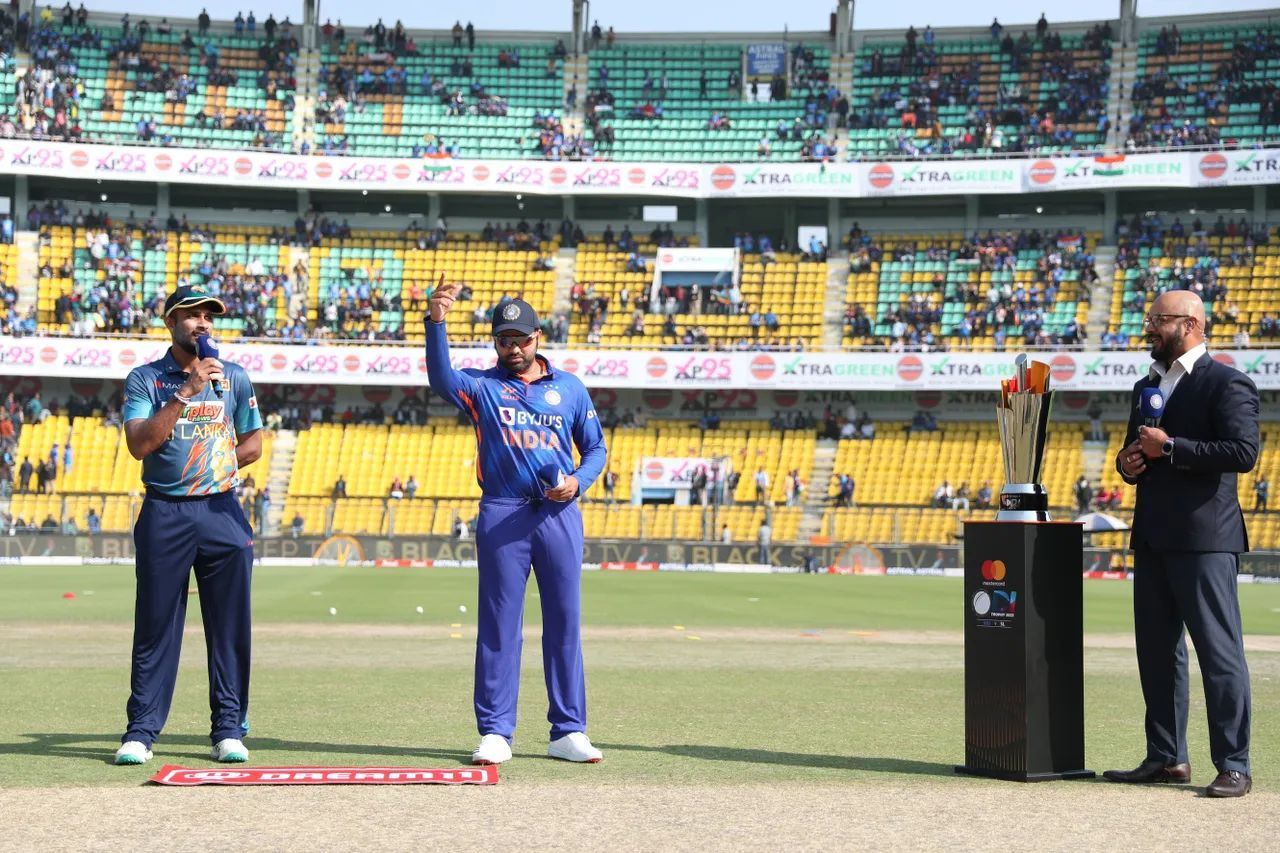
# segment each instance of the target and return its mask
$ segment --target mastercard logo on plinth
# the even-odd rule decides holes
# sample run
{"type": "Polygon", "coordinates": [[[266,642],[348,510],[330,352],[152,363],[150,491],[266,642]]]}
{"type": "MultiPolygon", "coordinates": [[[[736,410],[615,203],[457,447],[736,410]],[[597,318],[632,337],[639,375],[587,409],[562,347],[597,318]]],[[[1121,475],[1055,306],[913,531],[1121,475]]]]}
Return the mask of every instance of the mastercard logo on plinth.
{"type": "Polygon", "coordinates": [[[1002,560],[984,560],[981,566],[981,572],[984,580],[995,581],[1003,581],[1006,575],[1006,567],[1002,560]]]}

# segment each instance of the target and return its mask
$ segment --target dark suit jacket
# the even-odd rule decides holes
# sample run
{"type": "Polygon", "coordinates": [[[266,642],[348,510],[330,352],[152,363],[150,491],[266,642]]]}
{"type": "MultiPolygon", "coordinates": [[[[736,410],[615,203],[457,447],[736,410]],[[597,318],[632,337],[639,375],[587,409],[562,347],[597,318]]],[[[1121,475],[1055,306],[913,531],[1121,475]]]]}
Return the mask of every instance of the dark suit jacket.
{"type": "MultiPolygon", "coordinates": [[[[1197,360],[1191,372],[1181,379],[1168,399],[1160,425],[1176,443],[1172,459],[1148,460],[1148,469],[1136,480],[1137,494],[1130,548],[1146,546],[1157,550],[1247,552],[1248,540],[1237,496],[1237,474],[1252,470],[1259,454],[1259,399],[1255,385],[1244,373],[1215,361],[1208,353],[1197,360]]],[[[1132,395],[1133,402],[1124,446],[1135,440],[1143,420],[1139,407],[1141,390],[1159,385],[1158,379],[1147,377],[1135,384],[1132,395]]]]}

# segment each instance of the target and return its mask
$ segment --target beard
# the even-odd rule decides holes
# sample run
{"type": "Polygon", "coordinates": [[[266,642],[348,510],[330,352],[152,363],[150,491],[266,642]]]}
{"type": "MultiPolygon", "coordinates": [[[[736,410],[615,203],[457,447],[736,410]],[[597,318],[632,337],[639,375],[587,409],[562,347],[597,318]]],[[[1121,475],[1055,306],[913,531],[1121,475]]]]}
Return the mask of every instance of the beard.
{"type": "Polygon", "coordinates": [[[502,357],[502,364],[514,373],[521,374],[528,370],[533,363],[536,357],[536,351],[527,354],[521,350],[517,350],[513,353],[508,353],[502,357]]]}
{"type": "Polygon", "coordinates": [[[1167,334],[1157,334],[1151,345],[1151,355],[1153,360],[1162,362],[1169,365],[1175,357],[1173,353],[1182,347],[1183,335],[1179,332],[1167,334]]]}

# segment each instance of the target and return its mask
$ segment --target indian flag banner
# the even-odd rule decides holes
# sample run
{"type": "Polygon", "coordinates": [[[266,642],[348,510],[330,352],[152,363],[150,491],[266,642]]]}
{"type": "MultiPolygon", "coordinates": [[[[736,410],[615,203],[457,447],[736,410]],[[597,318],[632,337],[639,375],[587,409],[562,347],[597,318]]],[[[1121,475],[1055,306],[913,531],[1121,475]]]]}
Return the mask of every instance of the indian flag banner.
{"type": "Polygon", "coordinates": [[[1094,156],[1093,175],[1101,177],[1118,177],[1125,174],[1125,154],[1116,155],[1094,156]]]}

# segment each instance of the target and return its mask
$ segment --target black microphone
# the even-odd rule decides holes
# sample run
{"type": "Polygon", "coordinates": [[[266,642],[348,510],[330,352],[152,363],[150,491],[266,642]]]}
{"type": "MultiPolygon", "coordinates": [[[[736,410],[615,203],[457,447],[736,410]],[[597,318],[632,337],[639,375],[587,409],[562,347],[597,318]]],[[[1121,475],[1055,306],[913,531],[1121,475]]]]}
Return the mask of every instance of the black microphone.
{"type": "MultiPolygon", "coordinates": [[[[197,355],[199,359],[211,358],[216,359],[220,358],[217,346],[208,335],[200,335],[196,337],[197,355]]],[[[215,394],[218,398],[222,398],[222,385],[221,378],[222,374],[216,374],[216,376],[211,378],[211,384],[215,394]]]]}
{"type": "Polygon", "coordinates": [[[1165,398],[1158,387],[1148,387],[1141,390],[1140,409],[1146,426],[1151,427],[1158,426],[1165,407],[1165,398]]]}

